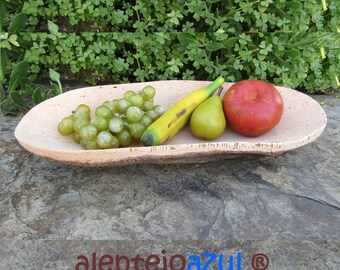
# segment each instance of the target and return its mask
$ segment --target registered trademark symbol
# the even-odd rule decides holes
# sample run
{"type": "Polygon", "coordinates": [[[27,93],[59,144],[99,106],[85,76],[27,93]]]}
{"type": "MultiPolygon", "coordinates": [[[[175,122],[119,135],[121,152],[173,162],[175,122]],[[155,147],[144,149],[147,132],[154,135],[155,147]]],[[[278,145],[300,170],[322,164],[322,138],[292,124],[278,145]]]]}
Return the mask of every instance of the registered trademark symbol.
{"type": "Polygon", "coordinates": [[[254,254],[252,258],[252,268],[255,270],[266,270],[269,266],[269,260],[268,256],[262,253],[256,253],[258,254],[254,254]]]}

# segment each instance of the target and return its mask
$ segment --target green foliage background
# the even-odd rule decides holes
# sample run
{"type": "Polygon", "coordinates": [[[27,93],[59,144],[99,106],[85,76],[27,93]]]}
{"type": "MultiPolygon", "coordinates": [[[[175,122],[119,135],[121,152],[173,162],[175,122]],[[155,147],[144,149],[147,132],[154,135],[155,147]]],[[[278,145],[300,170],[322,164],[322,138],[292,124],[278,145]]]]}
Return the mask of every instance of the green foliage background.
{"type": "Polygon", "coordinates": [[[21,33],[21,39],[27,48],[24,57],[31,67],[31,73],[41,77],[50,67],[58,71],[63,79],[71,79],[82,80],[92,84],[177,79],[212,80],[222,75],[226,81],[234,82],[242,79],[255,78],[290,87],[306,90],[310,93],[338,89],[339,83],[336,78],[340,76],[340,37],[339,28],[340,2],[336,0],[327,0],[327,10],[323,10],[322,1],[316,0],[265,0],[261,1],[241,0],[224,0],[160,1],[70,0],[28,0],[23,2],[22,12],[28,15],[28,30],[21,33]],[[325,54],[321,53],[323,47],[325,54]]]}

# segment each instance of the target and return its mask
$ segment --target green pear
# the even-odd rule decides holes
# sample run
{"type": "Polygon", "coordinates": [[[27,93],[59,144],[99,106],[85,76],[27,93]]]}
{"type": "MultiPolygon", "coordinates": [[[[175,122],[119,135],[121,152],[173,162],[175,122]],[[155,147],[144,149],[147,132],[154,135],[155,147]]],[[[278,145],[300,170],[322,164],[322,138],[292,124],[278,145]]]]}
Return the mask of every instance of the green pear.
{"type": "Polygon", "coordinates": [[[191,116],[190,121],[190,126],[193,134],[197,137],[204,140],[213,140],[219,137],[224,131],[226,127],[226,120],[223,109],[222,102],[219,96],[212,96],[199,105],[194,111],[191,116]]]}

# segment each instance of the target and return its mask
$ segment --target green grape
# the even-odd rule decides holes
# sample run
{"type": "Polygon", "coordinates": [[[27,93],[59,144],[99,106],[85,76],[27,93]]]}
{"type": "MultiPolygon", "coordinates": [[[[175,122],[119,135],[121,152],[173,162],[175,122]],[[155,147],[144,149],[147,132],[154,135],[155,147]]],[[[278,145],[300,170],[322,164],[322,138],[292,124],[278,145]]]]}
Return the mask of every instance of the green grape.
{"type": "Polygon", "coordinates": [[[91,117],[88,111],[84,110],[79,110],[75,112],[74,115],[75,118],[82,118],[89,121],[91,118],[91,117]]]}
{"type": "Polygon", "coordinates": [[[119,117],[115,117],[115,116],[113,117],[109,120],[108,127],[110,131],[114,133],[118,133],[122,131],[124,128],[124,121],[119,117]]]}
{"type": "Polygon", "coordinates": [[[115,114],[117,111],[117,106],[115,102],[111,101],[105,101],[102,105],[106,107],[110,110],[111,115],[115,114]]]}
{"type": "Polygon", "coordinates": [[[118,148],[119,146],[119,141],[117,137],[115,136],[113,136],[112,141],[111,147],[109,148],[118,148]]]}
{"type": "Polygon", "coordinates": [[[101,116],[97,116],[97,115],[93,117],[90,122],[92,124],[97,128],[98,132],[100,132],[106,130],[107,130],[108,126],[108,122],[109,122],[107,118],[101,116]]]}
{"type": "Polygon", "coordinates": [[[79,143],[82,148],[86,149],[86,146],[88,141],[86,140],[80,139],[80,142],[79,143]]]}
{"type": "Polygon", "coordinates": [[[72,117],[64,117],[59,123],[57,127],[58,130],[60,134],[65,136],[68,135],[72,134],[74,130],[74,121],[72,117]]]}
{"type": "Polygon", "coordinates": [[[152,109],[153,107],[153,99],[146,99],[148,100],[144,100],[144,102],[142,108],[144,111],[148,111],[152,109]]]}
{"type": "Polygon", "coordinates": [[[85,104],[81,104],[77,106],[76,111],[76,112],[82,110],[86,111],[89,115],[91,111],[89,106],[85,104]]]}
{"type": "Polygon", "coordinates": [[[133,123],[138,122],[141,120],[143,113],[141,109],[135,106],[130,106],[126,111],[126,118],[129,123],[133,123]]]}
{"type": "Polygon", "coordinates": [[[79,132],[81,139],[86,140],[95,140],[96,137],[98,132],[97,133],[97,129],[94,125],[90,124],[89,124],[82,126],[79,132]]]}
{"type": "Polygon", "coordinates": [[[125,129],[123,130],[117,134],[116,135],[117,139],[119,140],[119,144],[122,146],[127,146],[131,143],[133,138],[132,137],[129,131],[125,129]]]}
{"type": "Polygon", "coordinates": [[[85,125],[89,124],[90,122],[89,120],[82,118],[76,118],[74,121],[74,131],[78,133],[79,133],[81,128],[85,125]]]}
{"type": "Polygon", "coordinates": [[[73,120],[77,119],[76,118],[74,114],[72,114],[64,118],[71,118],[73,120]]]}
{"type": "Polygon", "coordinates": [[[130,96],[128,99],[132,106],[135,106],[139,108],[142,108],[144,101],[143,97],[141,95],[137,94],[130,96]]]}
{"type": "Polygon", "coordinates": [[[97,146],[96,140],[90,140],[88,141],[87,142],[85,148],[88,150],[93,150],[98,149],[98,144],[97,146]]]}
{"type": "Polygon", "coordinates": [[[126,110],[131,106],[131,104],[127,99],[123,98],[119,100],[117,106],[117,112],[120,114],[125,114],[126,110]]]}
{"type": "Polygon", "coordinates": [[[155,111],[158,116],[159,117],[164,114],[165,110],[161,105],[155,105],[152,110],[155,111]]]}
{"type": "Polygon", "coordinates": [[[106,149],[111,148],[113,143],[113,135],[108,131],[102,131],[97,135],[96,140],[97,145],[99,148],[106,149]]]}
{"type": "Polygon", "coordinates": [[[95,113],[96,116],[100,116],[106,118],[107,118],[111,117],[111,113],[109,109],[106,106],[102,105],[98,107],[97,106],[95,113]]]}
{"type": "Polygon", "coordinates": [[[128,126],[129,131],[132,137],[138,139],[141,137],[146,128],[141,122],[136,122],[138,123],[133,123],[128,126]]]}
{"type": "Polygon", "coordinates": [[[115,99],[113,100],[112,101],[112,102],[115,107],[117,112],[117,107],[119,100],[120,99],[115,99]]]}
{"type": "Polygon", "coordinates": [[[79,133],[75,132],[72,134],[72,137],[73,141],[79,144],[81,140],[79,133]]]}
{"type": "Polygon", "coordinates": [[[156,91],[155,88],[149,85],[147,86],[146,86],[142,89],[141,94],[144,99],[144,100],[151,99],[155,96],[156,91]]]}
{"type": "Polygon", "coordinates": [[[145,115],[149,116],[152,120],[153,121],[155,121],[158,117],[157,113],[153,110],[148,110],[150,111],[145,112],[145,115]]]}
{"type": "Polygon", "coordinates": [[[123,97],[126,99],[129,99],[129,97],[136,94],[133,90],[129,90],[125,92],[123,97]]]}
{"type": "Polygon", "coordinates": [[[130,89],[124,93],[123,98],[104,101],[95,111],[95,114],[91,120],[91,111],[89,106],[85,104],[79,104],[70,116],[66,117],[60,121],[57,128],[62,135],[71,135],[74,142],[79,144],[85,149],[91,150],[94,149],[105,149],[122,147],[127,146],[135,139],[139,139],[145,130],[150,125],[165,112],[164,108],[159,105],[154,105],[154,98],[156,91],[154,87],[147,85],[138,93],[130,89]]]}
{"type": "Polygon", "coordinates": [[[146,127],[147,127],[152,124],[153,120],[147,115],[144,114],[141,119],[140,122],[146,127]]]}

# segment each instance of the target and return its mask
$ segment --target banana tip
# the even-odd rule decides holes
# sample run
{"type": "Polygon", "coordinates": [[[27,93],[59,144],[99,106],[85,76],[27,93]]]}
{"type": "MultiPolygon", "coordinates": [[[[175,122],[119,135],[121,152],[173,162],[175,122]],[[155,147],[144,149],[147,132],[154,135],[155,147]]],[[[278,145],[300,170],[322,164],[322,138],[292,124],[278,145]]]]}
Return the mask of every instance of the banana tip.
{"type": "Polygon", "coordinates": [[[145,134],[141,137],[141,143],[145,146],[153,146],[154,144],[154,136],[151,134],[147,134],[149,133],[145,134]]]}

